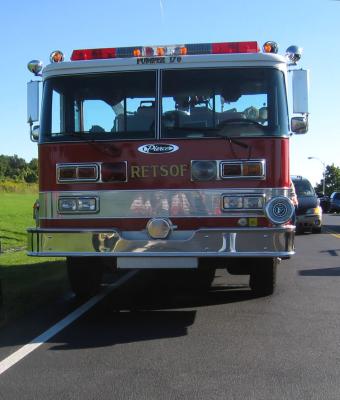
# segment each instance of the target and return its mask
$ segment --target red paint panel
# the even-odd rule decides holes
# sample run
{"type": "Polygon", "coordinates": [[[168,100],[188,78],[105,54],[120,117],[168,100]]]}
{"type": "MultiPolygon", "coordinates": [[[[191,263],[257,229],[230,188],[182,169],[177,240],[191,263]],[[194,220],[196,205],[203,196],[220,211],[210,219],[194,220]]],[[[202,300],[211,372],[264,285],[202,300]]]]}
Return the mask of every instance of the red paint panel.
{"type": "Polygon", "coordinates": [[[174,144],[180,148],[176,152],[160,154],[144,154],[138,151],[138,147],[145,143],[152,143],[152,141],[144,142],[139,141],[119,142],[73,143],[63,143],[43,144],[39,146],[39,159],[40,191],[95,190],[117,190],[174,189],[180,189],[244,188],[289,187],[289,138],[239,138],[237,139],[248,145],[247,149],[220,137],[215,139],[181,140],[162,140],[162,143],[174,144]],[[246,179],[235,179],[219,181],[201,182],[190,182],[190,160],[234,160],[248,159],[266,159],[266,180],[246,179]],[[56,164],[61,163],[119,162],[120,161],[128,161],[128,182],[65,184],[56,184],[56,164]]]}

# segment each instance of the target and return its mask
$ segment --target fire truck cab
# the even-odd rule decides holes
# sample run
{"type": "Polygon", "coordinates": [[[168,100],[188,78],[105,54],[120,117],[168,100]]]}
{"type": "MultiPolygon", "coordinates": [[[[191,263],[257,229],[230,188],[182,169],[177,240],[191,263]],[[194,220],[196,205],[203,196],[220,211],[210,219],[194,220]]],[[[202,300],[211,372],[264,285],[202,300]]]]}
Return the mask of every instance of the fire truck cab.
{"type": "Polygon", "coordinates": [[[67,63],[59,50],[51,53],[51,63],[43,69],[40,61],[32,60],[28,68],[37,76],[42,76],[43,90],[40,120],[39,115],[39,81],[31,81],[28,85],[28,121],[31,127],[31,139],[38,141],[39,161],[39,198],[34,206],[36,227],[28,229],[28,255],[66,257],[71,286],[77,296],[88,296],[99,290],[104,265],[111,264],[117,269],[162,269],[177,272],[178,279],[189,279],[193,285],[207,288],[211,284],[216,268],[226,268],[231,274],[250,274],[250,289],[257,295],[268,295],[274,292],[277,262],[294,254],[294,207],[290,199],[289,138],[291,132],[306,133],[308,126],[308,71],[294,68],[301,55],[301,49],[295,46],[288,48],[285,57],[277,54],[277,43],[267,42],[260,51],[257,42],[184,44],[180,45],[75,50],[67,63]],[[293,94],[292,113],[301,115],[289,117],[287,94],[289,73],[293,75],[292,84],[293,94]]]}

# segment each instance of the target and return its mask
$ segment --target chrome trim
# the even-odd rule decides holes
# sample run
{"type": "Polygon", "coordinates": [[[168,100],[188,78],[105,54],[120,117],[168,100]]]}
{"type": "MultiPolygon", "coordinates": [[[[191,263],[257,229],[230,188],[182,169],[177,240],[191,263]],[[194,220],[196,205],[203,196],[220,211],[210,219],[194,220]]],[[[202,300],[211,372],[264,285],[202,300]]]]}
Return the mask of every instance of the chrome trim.
{"type": "Polygon", "coordinates": [[[99,212],[100,208],[100,200],[98,196],[59,196],[57,202],[57,211],[59,215],[70,214],[74,215],[83,214],[81,215],[88,214],[96,214],[99,212]],[[59,208],[59,201],[65,199],[76,200],[89,199],[94,199],[95,201],[95,210],[89,210],[61,211],[59,208]]]}
{"type": "Polygon", "coordinates": [[[128,174],[127,161],[126,161],[122,160],[124,161],[108,162],[98,162],[98,163],[100,166],[99,182],[102,183],[112,183],[117,182],[124,183],[128,182],[128,174]],[[114,164],[117,163],[124,163],[125,165],[125,180],[119,180],[107,181],[103,182],[102,177],[102,165],[105,164],[114,164]]]}
{"type": "MultiPolygon", "coordinates": [[[[100,200],[100,211],[94,215],[88,215],[87,218],[103,219],[114,218],[151,218],[155,217],[178,218],[188,217],[192,218],[209,217],[219,218],[234,217],[253,217],[264,216],[264,210],[235,212],[230,211],[219,214],[215,213],[217,207],[221,208],[221,196],[230,194],[257,195],[264,195],[268,202],[272,197],[281,196],[289,196],[289,188],[242,188],[232,189],[220,188],[222,189],[186,189],[180,190],[176,189],[156,190],[124,190],[80,191],[66,191],[40,192],[39,197],[40,208],[39,211],[39,219],[84,219],[83,215],[76,215],[58,214],[57,202],[59,197],[98,197],[100,200]],[[146,199],[166,197],[168,199],[172,200],[176,195],[183,198],[204,199],[204,204],[196,204],[189,209],[175,213],[171,206],[167,211],[163,208],[161,211],[147,207],[140,209],[138,213],[133,211],[133,202],[139,199],[146,199]]],[[[147,200],[142,204],[146,205],[147,200]]]]}
{"type": "Polygon", "coordinates": [[[266,200],[266,196],[263,194],[254,194],[234,193],[223,193],[221,196],[221,208],[222,212],[231,212],[229,211],[238,212],[243,212],[247,211],[258,212],[263,212],[265,205],[266,200]],[[231,208],[229,209],[224,207],[224,198],[227,197],[235,197],[262,197],[263,199],[263,206],[260,208],[231,208]]]}
{"type": "Polygon", "coordinates": [[[266,179],[266,160],[264,159],[241,159],[239,160],[224,160],[220,161],[219,166],[219,173],[220,179],[224,180],[229,179],[253,179],[262,180],[266,179]],[[261,176],[247,176],[243,175],[244,163],[252,164],[259,163],[261,164],[262,173],[261,176]],[[230,165],[241,164],[241,175],[225,176],[223,174],[223,166],[228,164],[230,165]]]}
{"type": "Polygon", "coordinates": [[[166,239],[170,233],[173,227],[171,221],[165,218],[153,218],[148,221],[148,222],[146,226],[146,229],[151,239],[166,239]]]}
{"type": "Polygon", "coordinates": [[[193,179],[192,172],[192,166],[194,162],[200,162],[198,161],[207,162],[216,162],[216,176],[217,177],[205,180],[206,181],[222,180],[237,179],[266,180],[266,159],[250,159],[228,160],[219,160],[195,159],[190,161],[191,171],[191,182],[196,182],[201,181],[203,182],[204,180],[193,179]],[[252,164],[253,163],[260,163],[261,165],[262,172],[261,176],[247,176],[243,175],[244,163],[252,164]],[[241,164],[241,175],[225,176],[222,174],[223,166],[227,164],[241,164]]]}
{"type": "Polygon", "coordinates": [[[128,179],[127,161],[123,160],[124,161],[112,162],[106,162],[107,164],[124,163],[125,165],[125,180],[116,180],[104,182],[102,180],[102,175],[101,173],[102,165],[106,163],[101,161],[92,163],[56,163],[56,171],[57,183],[65,184],[68,183],[84,183],[84,182],[103,183],[120,182],[127,183],[128,179]],[[60,178],[60,168],[64,168],[62,167],[69,168],[67,167],[84,168],[89,168],[94,167],[96,170],[96,178],[75,178],[68,179],[60,178]]]}
{"type": "Polygon", "coordinates": [[[49,229],[29,228],[28,233],[28,254],[34,256],[84,256],[155,257],[244,257],[288,257],[294,254],[294,226],[290,225],[285,227],[267,228],[243,228],[201,229],[189,231],[172,231],[167,239],[152,240],[146,230],[131,232],[120,231],[113,229],[49,229]]]}
{"type": "Polygon", "coordinates": [[[289,221],[294,216],[295,208],[291,200],[287,197],[281,196],[277,196],[279,197],[274,197],[267,202],[265,206],[265,213],[268,219],[273,223],[279,225],[283,224],[289,221]],[[284,214],[281,213],[284,212],[284,214]]]}
{"type": "Polygon", "coordinates": [[[57,163],[56,166],[56,171],[57,183],[74,183],[93,182],[97,182],[99,179],[99,167],[97,163],[57,163]],[[77,172],[79,168],[94,168],[96,172],[96,177],[94,178],[69,178],[71,179],[60,178],[60,169],[63,168],[73,168],[71,167],[76,168],[77,172]]]}

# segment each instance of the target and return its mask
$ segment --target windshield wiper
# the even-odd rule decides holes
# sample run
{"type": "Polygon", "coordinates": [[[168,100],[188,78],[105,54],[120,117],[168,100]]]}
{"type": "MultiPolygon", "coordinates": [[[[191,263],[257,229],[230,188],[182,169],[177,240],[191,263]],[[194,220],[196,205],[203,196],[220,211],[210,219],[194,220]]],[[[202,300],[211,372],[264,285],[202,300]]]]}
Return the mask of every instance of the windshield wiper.
{"type": "Polygon", "coordinates": [[[241,147],[245,148],[249,148],[249,145],[240,141],[234,137],[222,134],[222,131],[224,127],[219,128],[219,127],[214,128],[212,127],[192,127],[190,126],[186,127],[180,126],[182,127],[167,127],[166,129],[173,131],[182,131],[203,132],[214,132],[220,137],[224,138],[231,143],[237,144],[241,147]]]}
{"type": "Polygon", "coordinates": [[[59,135],[68,136],[69,136],[77,138],[82,138],[81,141],[89,144],[102,153],[103,153],[110,156],[119,156],[121,155],[121,151],[117,146],[112,143],[104,147],[100,145],[98,139],[97,141],[95,137],[89,137],[93,135],[87,132],[64,132],[59,135]]]}

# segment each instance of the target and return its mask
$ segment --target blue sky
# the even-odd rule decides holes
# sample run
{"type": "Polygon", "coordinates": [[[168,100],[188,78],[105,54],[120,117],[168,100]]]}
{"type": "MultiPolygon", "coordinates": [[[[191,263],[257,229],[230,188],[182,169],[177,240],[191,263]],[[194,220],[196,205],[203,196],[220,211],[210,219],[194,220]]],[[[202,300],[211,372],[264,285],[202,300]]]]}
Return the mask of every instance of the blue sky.
{"type": "Polygon", "coordinates": [[[86,48],[182,43],[257,40],[261,46],[267,39],[276,41],[282,54],[289,45],[297,44],[305,49],[301,66],[310,69],[310,129],[307,135],[293,136],[291,140],[291,173],[307,176],[313,184],[322,178],[322,164],[317,160],[307,160],[308,156],[314,156],[328,164],[340,165],[340,126],[338,119],[340,112],[340,1],[330,0],[287,0],[280,2],[265,0],[211,0],[207,1],[193,0],[128,0],[124,1],[100,0],[93,2],[63,0],[34,3],[22,1],[3,2],[0,6],[0,30],[2,57],[2,74],[0,104],[1,128],[0,154],[17,155],[28,160],[37,156],[37,144],[30,142],[26,120],[26,82],[32,78],[26,67],[27,62],[33,59],[40,59],[47,65],[51,51],[59,49],[64,52],[66,59],[70,58],[73,49],[86,48]]]}

